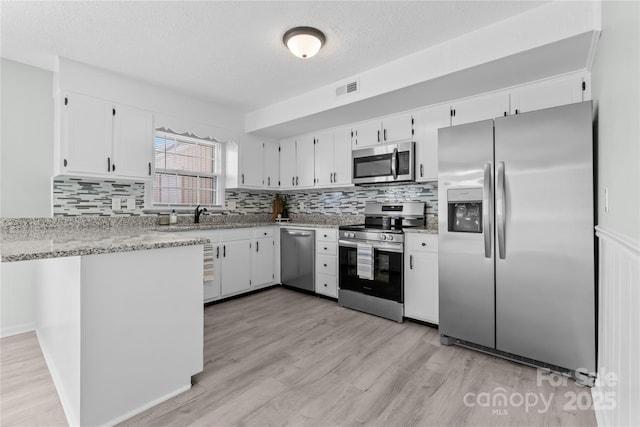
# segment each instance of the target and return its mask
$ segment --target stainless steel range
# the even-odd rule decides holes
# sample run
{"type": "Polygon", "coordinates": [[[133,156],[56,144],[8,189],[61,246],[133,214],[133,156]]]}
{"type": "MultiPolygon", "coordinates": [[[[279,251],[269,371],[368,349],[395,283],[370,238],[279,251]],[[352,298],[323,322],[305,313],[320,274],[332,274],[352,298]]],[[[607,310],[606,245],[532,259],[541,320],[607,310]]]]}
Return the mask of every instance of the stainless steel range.
{"type": "Polygon", "coordinates": [[[399,322],[403,320],[404,309],[403,304],[404,228],[422,226],[425,222],[425,205],[422,201],[390,204],[380,203],[367,203],[365,207],[365,223],[360,225],[342,226],[339,230],[339,288],[338,303],[342,306],[372,314],[399,322]]]}

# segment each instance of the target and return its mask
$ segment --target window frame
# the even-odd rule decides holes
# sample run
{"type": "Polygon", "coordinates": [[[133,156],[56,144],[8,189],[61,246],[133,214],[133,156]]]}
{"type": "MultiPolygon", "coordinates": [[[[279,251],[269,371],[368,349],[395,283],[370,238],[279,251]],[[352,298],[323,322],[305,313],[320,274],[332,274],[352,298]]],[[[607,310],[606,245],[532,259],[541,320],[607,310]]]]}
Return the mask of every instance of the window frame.
{"type": "MultiPolygon", "coordinates": [[[[213,211],[218,210],[222,210],[225,205],[225,143],[214,138],[208,137],[200,137],[191,133],[180,134],[169,129],[161,128],[156,128],[154,132],[152,151],[153,151],[152,176],[146,191],[146,207],[145,211],[153,212],[154,211],[158,212],[170,210],[181,211],[191,211],[198,205],[205,207],[213,211]],[[214,158],[211,160],[214,162],[213,173],[204,173],[199,171],[161,168],[156,166],[156,138],[170,139],[214,148],[214,158]],[[155,201],[156,183],[157,174],[165,173],[169,175],[178,176],[192,177],[196,178],[196,186],[195,190],[197,201],[200,202],[200,182],[199,178],[214,178],[216,184],[213,191],[216,196],[215,204],[193,204],[159,203],[155,201]]],[[[174,187],[177,188],[188,188],[186,187],[174,187]]],[[[196,155],[191,157],[198,158],[196,155]]],[[[201,160],[206,158],[199,157],[201,160]]]]}

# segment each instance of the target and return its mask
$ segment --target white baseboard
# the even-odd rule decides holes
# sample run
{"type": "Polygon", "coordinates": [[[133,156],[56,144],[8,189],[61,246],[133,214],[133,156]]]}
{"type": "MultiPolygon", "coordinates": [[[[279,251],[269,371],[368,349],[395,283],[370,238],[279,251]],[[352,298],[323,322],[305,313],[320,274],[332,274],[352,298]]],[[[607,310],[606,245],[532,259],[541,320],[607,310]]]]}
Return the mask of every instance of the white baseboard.
{"type": "Polygon", "coordinates": [[[0,338],[3,338],[23,333],[30,332],[35,330],[35,322],[30,322],[24,324],[4,326],[0,327],[0,338]]]}

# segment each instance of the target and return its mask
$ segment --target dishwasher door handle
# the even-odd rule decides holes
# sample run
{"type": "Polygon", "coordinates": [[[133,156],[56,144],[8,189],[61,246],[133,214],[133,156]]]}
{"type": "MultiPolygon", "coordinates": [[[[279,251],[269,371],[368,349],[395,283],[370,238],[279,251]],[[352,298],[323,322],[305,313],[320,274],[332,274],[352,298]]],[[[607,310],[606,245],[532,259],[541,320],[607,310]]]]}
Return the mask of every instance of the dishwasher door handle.
{"type": "Polygon", "coordinates": [[[286,233],[291,236],[302,237],[310,237],[312,233],[308,232],[304,232],[292,231],[286,230],[286,233]]]}

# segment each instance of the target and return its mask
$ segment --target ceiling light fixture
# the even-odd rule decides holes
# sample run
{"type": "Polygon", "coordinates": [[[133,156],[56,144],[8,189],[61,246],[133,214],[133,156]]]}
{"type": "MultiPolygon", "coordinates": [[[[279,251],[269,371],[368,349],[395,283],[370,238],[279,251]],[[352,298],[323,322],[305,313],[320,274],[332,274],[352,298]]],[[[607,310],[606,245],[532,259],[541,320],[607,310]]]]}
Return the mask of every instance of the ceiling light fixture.
{"type": "Polygon", "coordinates": [[[318,29],[310,27],[295,27],[286,32],[283,37],[283,42],[295,56],[306,59],[312,57],[318,52],[325,42],[325,35],[318,29]]]}

